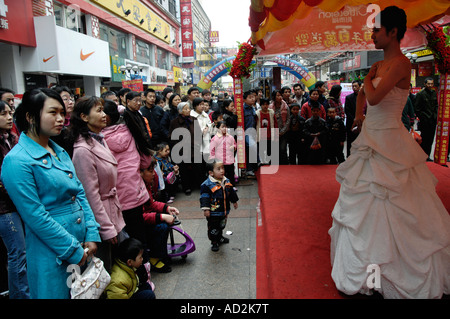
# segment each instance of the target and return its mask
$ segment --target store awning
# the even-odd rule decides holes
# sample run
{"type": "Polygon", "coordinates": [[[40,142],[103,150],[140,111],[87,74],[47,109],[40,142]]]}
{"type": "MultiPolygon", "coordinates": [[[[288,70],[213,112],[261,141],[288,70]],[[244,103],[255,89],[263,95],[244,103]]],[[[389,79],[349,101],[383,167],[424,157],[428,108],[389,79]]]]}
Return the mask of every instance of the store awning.
{"type": "Polygon", "coordinates": [[[407,15],[409,31],[402,42],[406,44],[405,48],[411,48],[418,47],[420,41],[425,42],[424,36],[420,37],[420,31],[414,28],[421,24],[430,23],[450,13],[450,1],[445,0],[313,0],[251,0],[249,23],[252,33],[251,41],[263,49],[259,55],[285,54],[289,53],[319,51],[352,51],[373,49],[369,36],[369,29],[366,24],[367,19],[375,10],[366,12],[367,5],[372,4],[378,5],[381,10],[390,5],[396,5],[404,9],[407,15]],[[356,41],[348,41],[348,31],[351,37],[355,36],[356,41]]]}

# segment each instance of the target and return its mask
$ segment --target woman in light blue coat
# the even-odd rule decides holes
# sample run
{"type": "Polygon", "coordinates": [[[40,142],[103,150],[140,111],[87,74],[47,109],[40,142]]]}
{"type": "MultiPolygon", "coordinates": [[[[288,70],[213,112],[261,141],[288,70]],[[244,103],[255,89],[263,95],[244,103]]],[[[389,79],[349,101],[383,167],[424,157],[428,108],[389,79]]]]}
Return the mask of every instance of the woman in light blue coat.
{"type": "Polygon", "coordinates": [[[18,143],[5,157],[2,168],[2,180],[25,225],[28,274],[31,298],[46,299],[70,298],[70,285],[68,266],[72,264],[84,265],[88,255],[95,254],[97,247],[95,242],[100,242],[98,227],[82,186],[76,175],[74,167],[68,153],[48,138],[60,134],[63,127],[65,112],[64,104],[58,93],[47,89],[39,89],[24,93],[22,102],[17,109],[15,116],[17,125],[22,132],[18,143]],[[86,255],[84,248],[90,249],[86,255]]]}

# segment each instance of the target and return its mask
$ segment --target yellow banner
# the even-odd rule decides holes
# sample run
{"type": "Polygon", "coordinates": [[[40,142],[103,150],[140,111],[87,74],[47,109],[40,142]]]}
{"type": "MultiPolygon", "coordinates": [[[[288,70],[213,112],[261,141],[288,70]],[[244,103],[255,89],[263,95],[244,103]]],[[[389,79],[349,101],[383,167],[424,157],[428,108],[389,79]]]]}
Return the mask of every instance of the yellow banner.
{"type": "Polygon", "coordinates": [[[175,83],[180,83],[184,82],[181,80],[183,79],[182,70],[180,67],[173,66],[174,80],[175,83]]]}
{"type": "Polygon", "coordinates": [[[153,35],[165,42],[170,44],[170,25],[162,18],[156,14],[138,0],[90,0],[93,2],[105,8],[125,20],[153,35]]]}

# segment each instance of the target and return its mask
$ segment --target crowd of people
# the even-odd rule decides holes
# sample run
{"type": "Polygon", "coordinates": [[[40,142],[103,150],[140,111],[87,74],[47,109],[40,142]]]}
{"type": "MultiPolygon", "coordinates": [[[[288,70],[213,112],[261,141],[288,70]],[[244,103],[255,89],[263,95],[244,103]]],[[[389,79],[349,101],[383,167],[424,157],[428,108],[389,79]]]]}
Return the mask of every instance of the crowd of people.
{"type": "MultiPolygon", "coordinates": [[[[229,240],[221,235],[232,203],[237,208],[236,184],[240,176],[236,163],[238,117],[233,97],[214,100],[210,91],[191,87],[183,97],[168,86],[161,94],[150,88],[140,93],[123,87],[119,92],[107,91],[99,97],[80,97],[75,101],[72,91],[64,85],[26,91],[19,106],[14,106],[14,91],[0,89],[1,170],[0,197],[0,234],[8,251],[8,282],[10,298],[70,298],[70,289],[66,282],[68,264],[84,265],[88,256],[94,254],[102,259],[113,279],[106,290],[107,298],[155,298],[148,271],[171,272],[166,243],[169,229],[180,212],[171,205],[180,189],[187,195],[199,188],[201,208],[208,221],[208,234],[213,252],[229,240]],[[224,189],[221,196],[214,194],[214,185],[224,189]]],[[[347,157],[358,132],[352,129],[357,97],[362,82],[354,81],[352,85],[354,92],[346,97],[344,106],[340,101],[341,85],[334,85],[327,95],[326,83],[319,81],[308,93],[302,83],[287,87],[272,91],[271,99],[263,98],[261,90],[244,91],[244,130],[255,129],[256,135],[245,134],[246,167],[242,175],[253,176],[260,165],[275,164],[274,157],[282,165],[342,163],[345,159],[343,147],[347,140],[347,157]],[[272,154],[273,142],[278,146],[279,154],[272,154]],[[253,152],[258,155],[256,161],[249,156],[253,152]]],[[[415,97],[411,95],[403,115],[405,126],[410,131],[417,114],[423,133],[423,143],[430,154],[429,143],[437,113],[430,104],[437,103],[431,78],[426,80],[426,88],[415,97]]]]}

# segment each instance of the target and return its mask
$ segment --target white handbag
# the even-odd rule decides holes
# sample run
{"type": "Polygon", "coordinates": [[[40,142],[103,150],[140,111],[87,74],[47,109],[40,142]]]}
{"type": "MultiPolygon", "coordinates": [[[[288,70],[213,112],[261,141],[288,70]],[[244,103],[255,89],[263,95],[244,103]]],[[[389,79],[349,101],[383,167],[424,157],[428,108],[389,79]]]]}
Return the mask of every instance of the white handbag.
{"type": "Polygon", "coordinates": [[[70,293],[72,299],[99,299],[101,295],[109,283],[111,279],[109,274],[104,267],[104,264],[102,260],[92,255],[92,258],[84,272],[81,274],[78,272],[74,272],[75,279],[72,284],[70,293]]]}

